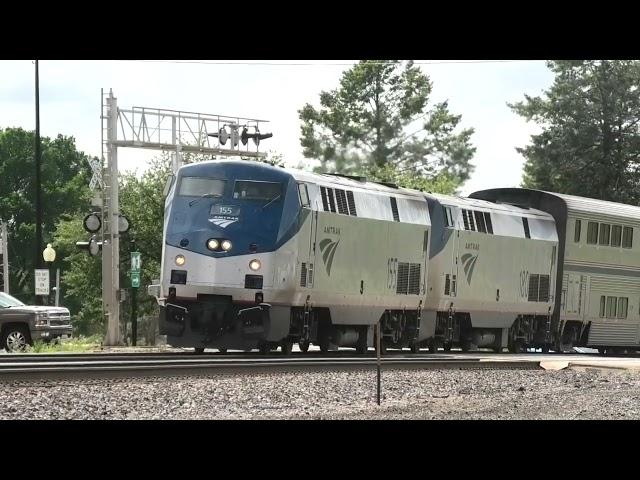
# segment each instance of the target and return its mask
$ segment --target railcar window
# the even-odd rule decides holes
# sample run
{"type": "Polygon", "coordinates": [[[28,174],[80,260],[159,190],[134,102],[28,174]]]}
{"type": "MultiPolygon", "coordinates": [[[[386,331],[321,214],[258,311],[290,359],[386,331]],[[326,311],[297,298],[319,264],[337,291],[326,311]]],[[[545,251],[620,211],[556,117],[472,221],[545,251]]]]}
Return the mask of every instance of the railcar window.
{"type": "Polygon", "coordinates": [[[220,197],[224,194],[224,190],[226,185],[226,180],[202,177],[182,177],[180,182],[179,195],[182,196],[188,196],[201,197],[205,195],[216,197],[220,197]]]}
{"type": "Polygon", "coordinates": [[[597,244],[598,238],[598,223],[596,222],[588,222],[587,241],[588,244],[597,244]]]}
{"type": "Polygon", "coordinates": [[[531,238],[530,235],[530,231],[528,219],[524,217],[522,217],[522,219],[525,235],[526,238],[531,238]]]}
{"type": "Polygon", "coordinates": [[[477,229],[480,232],[485,233],[488,231],[487,230],[484,218],[483,212],[478,211],[474,211],[475,221],[476,221],[477,229]]]}
{"type": "Polygon", "coordinates": [[[355,204],[354,195],[352,191],[347,191],[346,194],[347,194],[347,198],[349,210],[349,214],[352,216],[357,216],[356,206],[355,204]]]}
{"type": "Polygon", "coordinates": [[[626,297],[618,297],[618,318],[627,318],[628,302],[628,298],[626,297]]]}
{"type": "Polygon", "coordinates": [[[622,247],[625,248],[632,248],[633,236],[633,228],[631,227],[624,227],[623,234],[622,243],[622,247]]]}
{"type": "Polygon", "coordinates": [[[298,184],[298,188],[300,201],[302,207],[310,207],[310,203],[308,194],[307,185],[302,183],[298,184]]]}
{"type": "Polygon", "coordinates": [[[394,221],[400,222],[396,198],[394,197],[390,197],[390,199],[392,211],[394,221]]]}
{"type": "Polygon", "coordinates": [[[238,180],[235,182],[233,198],[237,199],[252,200],[272,200],[282,194],[282,187],[280,183],[259,181],[238,180]]]}
{"type": "Polygon", "coordinates": [[[599,244],[601,245],[608,246],[610,242],[610,227],[612,227],[608,224],[601,223],[600,225],[599,238],[599,244]]]}
{"type": "Polygon", "coordinates": [[[577,219],[576,218],[575,223],[574,242],[577,243],[580,241],[581,229],[581,220],[577,219]]]}
{"type": "Polygon", "coordinates": [[[600,299],[600,311],[599,315],[602,319],[603,318],[605,317],[606,307],[606,298],[605,296],[601,296],[600,299]]]}
{"type": "Polygon", "coordinates": [[[620,225],[612,225],[611,230],[611,246],[616,247],[620,247],[621,245],[622,230],[622,226],[620,225]]]}
{"type": "Polygon", "coordinates": [[[491,216],[490,212],[484,212],[485,221],[488,233],[493,234],[493,230],[492,225],[491,216]]]}
{"type": "Polygon", "coordinates": [[[609,296],[607,298],[607,318],[614,318],[616,317],[617,297],[613,297],[609,296]]]}

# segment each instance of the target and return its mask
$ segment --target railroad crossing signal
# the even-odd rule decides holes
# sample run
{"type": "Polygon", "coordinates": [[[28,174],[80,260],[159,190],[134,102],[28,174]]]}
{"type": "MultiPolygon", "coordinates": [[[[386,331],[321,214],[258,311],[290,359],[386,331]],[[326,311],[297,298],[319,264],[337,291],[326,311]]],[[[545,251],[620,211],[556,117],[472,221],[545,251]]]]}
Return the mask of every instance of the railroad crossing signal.
{"type": "Polygon", "coordinates": [[[141,256],[140,252],[131,252],[131,288],[140,288],[140,278],[141,260],[141,256]]]}

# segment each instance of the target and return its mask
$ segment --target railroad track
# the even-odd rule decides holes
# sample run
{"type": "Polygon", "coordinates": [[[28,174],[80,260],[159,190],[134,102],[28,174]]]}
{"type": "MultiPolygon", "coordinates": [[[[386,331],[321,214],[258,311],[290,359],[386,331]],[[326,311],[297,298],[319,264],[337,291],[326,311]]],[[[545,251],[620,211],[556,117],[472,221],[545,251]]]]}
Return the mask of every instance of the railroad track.
{"type": "MultiPolygon", "coordinates": [[[[53,379],[67,380],[74,379],[185,376],[195,376],[225,374],[238,374],[273,373],[305,371],[352,370],[376,370],[376,356],[347,356],[343,355],[323,356],[300,355],[296,356],[225,355],[161,354],[125,354],[4,355],[0,357],[0,381],[48,380],[53,379]]],[[[400,369],[539,369],[539,362],[528,360],[495,360],[475,358],[445,358],[434,356],[405,357],[389,355],[381,359],[381,370],[400,369]]]]}

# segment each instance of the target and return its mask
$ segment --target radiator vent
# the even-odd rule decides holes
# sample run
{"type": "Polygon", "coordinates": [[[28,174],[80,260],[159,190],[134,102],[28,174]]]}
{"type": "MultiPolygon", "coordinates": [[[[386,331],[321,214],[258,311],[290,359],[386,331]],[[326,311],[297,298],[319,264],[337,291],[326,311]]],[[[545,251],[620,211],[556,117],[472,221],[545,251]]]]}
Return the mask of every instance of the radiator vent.
{"type": "Polygon", "coordinates": [[[529,290],[528,301],[541,302],[549,302],[550,279],[549,275],[529,274],[529,290]]]}
{"type": "Polygon", "coordinates": [[[446,273],[445,282],[444,295],[450,295],[450,275],[446,273]]]}
{"type": "Polygon", "coordinates": [[[310,263],[308,266],[307,277],[307,285],[308,287],[312,287],[313,285],[313,263],[310,263]]]}
{"type": "Polygon", "coordinates": [[[418,295],[420,292],[420,281],[421,265],[418,263],[398,263],[398,270],[397,285],[396,294],[403,294],[418,295]]]}
{"type": "Polygon", "coordinates": [[[307,265],[304,261],[301,265],[301,269],[300,284],[301,287],[306,287],[307,285],[307,265]]]}

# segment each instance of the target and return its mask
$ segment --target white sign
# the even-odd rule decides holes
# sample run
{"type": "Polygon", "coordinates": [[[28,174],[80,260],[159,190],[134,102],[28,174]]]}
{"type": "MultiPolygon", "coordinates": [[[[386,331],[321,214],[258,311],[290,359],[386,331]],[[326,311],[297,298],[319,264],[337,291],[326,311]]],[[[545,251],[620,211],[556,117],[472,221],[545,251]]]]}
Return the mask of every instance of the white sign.
{"type": "Polygon", "coordinates": [[[49,269],[35,269],[35,295],[49,295],[49,284],[50,286],[49,269]]]}

